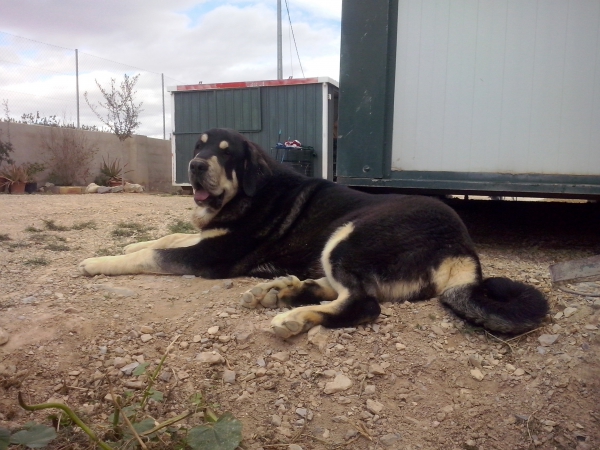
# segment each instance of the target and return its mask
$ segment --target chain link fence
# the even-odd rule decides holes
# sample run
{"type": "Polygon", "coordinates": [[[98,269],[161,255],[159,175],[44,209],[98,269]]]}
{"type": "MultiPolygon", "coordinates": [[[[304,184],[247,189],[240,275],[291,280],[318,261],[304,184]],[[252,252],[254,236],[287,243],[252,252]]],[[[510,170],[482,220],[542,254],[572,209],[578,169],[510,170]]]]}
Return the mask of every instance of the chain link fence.
{"type": "Polygon", "coordinates": [[[148,71],[125,64],[105,59],[72,49],[48,44],[2,32],[0,32],[0,99],[8,101],[9,114],[12,119],[19,121],[24,119],[30,121],[53,117],[58,121],[88,128],[105,129],[101,121],[95,116],[84,99],[84,93],[88,91],[88,99],[94,104],[103,99],[95,80],[104,88],[108,88],[113,77],[119,84],[125,74],[131,76],[140,75],[136,87],[136,103],[143,103],[139,119],[141,124],[136,133],[156,138],[169,138],[171,123],[171,107],[167,87],[184,83],[158,73],[148,71]]]}

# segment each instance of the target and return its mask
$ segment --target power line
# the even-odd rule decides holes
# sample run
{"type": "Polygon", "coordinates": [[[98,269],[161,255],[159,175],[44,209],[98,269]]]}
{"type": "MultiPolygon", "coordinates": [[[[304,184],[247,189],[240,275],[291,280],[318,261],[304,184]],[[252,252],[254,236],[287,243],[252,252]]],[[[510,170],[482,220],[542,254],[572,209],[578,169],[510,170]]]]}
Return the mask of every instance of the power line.
{"type": "Polygon", "coordinates": [[[286,8],[291,31],[298,59],[302,74],[303,78],[305,78],[305,77],[304,73],[299,54],[297,45],[293,28],[290,14],[289,9],[288,0],[285,0],[286,8]]]}

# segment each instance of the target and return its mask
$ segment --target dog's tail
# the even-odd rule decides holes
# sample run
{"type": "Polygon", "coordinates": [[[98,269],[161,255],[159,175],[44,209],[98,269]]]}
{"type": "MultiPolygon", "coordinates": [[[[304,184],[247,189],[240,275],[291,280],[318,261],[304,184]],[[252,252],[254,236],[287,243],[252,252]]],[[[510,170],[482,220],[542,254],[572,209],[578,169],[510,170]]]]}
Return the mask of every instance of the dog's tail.
{"type": "Polygon", "coordinates": [[[456,314],[464,319],[484,327],[489,330],[512,334],[525,332],[539,325],[549,311],[549,305],[547,300],[541,292],[532,286],[502,277],[492,277],[477,283],[453,287],[445,291],[440,297],[441,302],[451,308],[456,314]]]}

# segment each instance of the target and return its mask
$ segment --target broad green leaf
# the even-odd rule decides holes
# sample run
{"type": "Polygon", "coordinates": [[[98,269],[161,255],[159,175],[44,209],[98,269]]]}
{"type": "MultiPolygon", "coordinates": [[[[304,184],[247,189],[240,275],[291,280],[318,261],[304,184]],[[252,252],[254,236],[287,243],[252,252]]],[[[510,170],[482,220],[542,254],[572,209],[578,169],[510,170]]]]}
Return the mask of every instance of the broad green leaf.
{"type": "Polygon", "coordinates": [[[20,431],[12,435],[10,441],[11,443],[23,445],[29,448],[43,448],[47,446],[49,442],[50,442],[57,437],[54,428],[43,425],[34,425],[28,429],[20,431]]]}
{"type": "Polygon", "coordinates": [[[205,425],[192,428],[188,433],[186,440],[189,446],[194,450],[234,450],[240,443],[242,439],[242,423],[231,415],[231,413],[224,413],[215,424],[205,425]]]}
{"type": "Polygon", "coordinates": [[[0,450],[7,450],[8,446],[10,442],[10,434],[9,430],[2,428],[0,428],[0,450]]]}
{"type": "Polygon", "coordinates": [[[162,402],[163,400],[163,393],[159,391],[152,390],[149,398],[157,402],[162,402]]]}
{"type": "Polygon", "coordinates": [[[145,373],[146,369],[147,368],[149,364],[148,362],[143,362],[145,363],[142,363],[135,368],[132,373],[135,376],[139,376],[145,373]]]}
{"type": "Polygon", "coordinates": [[[141,421],[142,422],[135,423],[134,422],[133,427],[138,433],[142,433],[146,431],[150,430],[156,426],[154,419],[150,418],[148,418],[141,421]]]}

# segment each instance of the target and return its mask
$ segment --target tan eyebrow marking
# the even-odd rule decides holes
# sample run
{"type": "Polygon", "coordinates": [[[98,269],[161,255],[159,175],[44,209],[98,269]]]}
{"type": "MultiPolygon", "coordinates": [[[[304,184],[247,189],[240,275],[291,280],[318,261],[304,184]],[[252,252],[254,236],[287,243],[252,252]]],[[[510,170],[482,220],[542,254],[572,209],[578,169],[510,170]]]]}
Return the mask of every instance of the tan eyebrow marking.
{"type": "Polygon", "coordinates": [[[206,143],[208,139],[208,135],[205,133],[203,134],[202,135],[200,139],[203,143],[206,143]]]}
{"type": "Polygon", "coordinates": [[[223,149],[227,149],[229,147],[229,143],[226,141],[224,140],[220,142],[219,147],[219,148],[223,149]]]}

